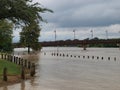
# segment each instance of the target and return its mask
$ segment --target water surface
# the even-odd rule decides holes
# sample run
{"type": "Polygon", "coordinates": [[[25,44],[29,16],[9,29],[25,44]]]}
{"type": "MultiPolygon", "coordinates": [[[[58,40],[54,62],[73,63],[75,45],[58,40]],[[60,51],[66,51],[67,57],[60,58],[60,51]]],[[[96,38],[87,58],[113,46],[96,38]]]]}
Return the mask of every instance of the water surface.
{"type": "Polygon", "coordinates": [[[120,90],[120,50],[117,48],[88,48],[87,51],[83,51],[82,48],[64,47],[56,47],[58,48],[50,47],[46,47],[48,48],[43,48],[41,53],[33,55],[32,57],[35,59],[36,65],[37,63],[36,77],[30,80],[24,81],[20,83],[8,86],[2,87],[1,86],[0,90],[120,90]],[[76,57],[69,57],[53,56],[50,54],[54,52],[61,53],[62,53],[70,55],[76,56],[76,57]],[[94,56],[104,57],[103,61],[100,57],[99,59],[95,58],[94,59],[90,58],[93,56],[94,56]],[[90,57],[88,60],[87,56],[91,56],[90,57]],[[114,57],[116,57],[116,61],[115,62],[114,57]],[[112,59],[108,60],[108,58],[109,57],[112,59]],[[81,56],[79,59],[77,56],[81,56]],[[85,56],[85,58],[82,57],[83,56],[85,56]],[[38,56],[37,57],[37,58],[34,57],[38,56]],[[46,52],[46,56],[45,54],[46,52]]]}

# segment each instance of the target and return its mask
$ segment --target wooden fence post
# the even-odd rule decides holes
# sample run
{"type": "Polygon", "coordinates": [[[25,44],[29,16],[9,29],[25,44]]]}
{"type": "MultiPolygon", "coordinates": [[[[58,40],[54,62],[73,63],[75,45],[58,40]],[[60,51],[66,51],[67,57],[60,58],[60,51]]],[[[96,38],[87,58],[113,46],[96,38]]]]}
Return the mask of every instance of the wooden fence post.
{"type": "Polygon", "coordinates": [[[18,62],[19,60],[18,65],[22,64],[21,63],[21,58],[20,59],[19,57],[18,62]]]}
{"type": "Polygon", "coordinates": [[[18,64],[18,57],[15,58],[15,63],[18,64]]]}
{"type": "Polygon", "coordinates": [[[27,60],[24,61],[24,66],[27,67],[27,60]]]}
{"type": "Polygon", "coordinates": [[[29,60],[28,65],[28,69],[32,68],[31,67],[31,62],[29,60]]]}
{"type": "Polygon", "coordinates": [[[3,70],[3,81],[7,81],[7,69],[6,66],[3,70]]]}
{"type": "Polygon", "coordinates": [[[82,57],[85,58],[85,56],[82,57]]]}
{"type": "Polygon", "coordinates": [[[23,79],[24,81],[25,77],[25,71],[23,66],[22,65],[21,72],[21,79],[23,79]]]}
{"type": "Polygon", "coordinates": [[[25,66],[23,64],[23,59],[21,57],[21,66],[25,66]]]}
{"type": "Polygon", "coordinates": [[[68,57],[70,55],[67,54],[66,56],[68,57]]]}
{"type": "Polygon", "coordinates": [[[9,53],[7,56],[7,60],[9,61],[9,53]]]}
{"type": "Polygon", "coordinates": [[[5,54],[3,54],[3,59],[5,59],[5,54]]]}
{"type": "Polygon", "coordinates": [[[14,55],[13,58],[14,63],[16,58],[14,55]]]}
{"type": "Polygon", "coordinates": [[[10,60],[9,61],[13,62],[13,57],[14,56],[10,55],[10,60]]]}
{"type": "Polygon", "coordinates": [[[87,56],[89,60],[90,57],[91,56],[87,56]]]}
{"type": "Polygon", "coordinates": [[[30,76],[32,76],[32,78],[35,74],[35,65],[36,64],[32,63],[32,66],[30,70],[30,76]]]}
{"type": "Polygon", "coordinates": [[[6,59],[7,54],[6,53],[4,58],[6,61],[7,57],[6,59]]]}
{"type": "Polygon", "coordinates": [[[105,58],[101,57],[102,60],[105,58]]]}
{"type": "Polygon", "coordinates": [[[97,58],[98,59],[99,59],[98,55],[97,58]]]}
{"type": "Polygon", "coordinates": [[[3,54],[1,54],[1,59],[3,59],[3,54]]]}

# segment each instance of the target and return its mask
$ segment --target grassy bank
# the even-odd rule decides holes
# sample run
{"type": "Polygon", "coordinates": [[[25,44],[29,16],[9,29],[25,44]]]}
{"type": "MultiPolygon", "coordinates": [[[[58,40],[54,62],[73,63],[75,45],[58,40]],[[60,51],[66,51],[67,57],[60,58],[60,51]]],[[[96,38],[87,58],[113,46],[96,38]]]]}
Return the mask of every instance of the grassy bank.
{"type": "Polygon", "coordinates": [[[9,62],[5,60],[1,60],[0,58],[0,76],[1,76],[3,72],[3,68],[6,67],[8,71],[8,75],[19,75],[20,73],[20,66],[17,65],[13,63],[9,62]]]}
{"type": "MultiPolygon", "coordinates": [[[[0,87],[8,85],[10,85],[21,82],[22,79],[23,81],[22,77],[21,79],[21,66],[15,64],[6,60],[1,60],[0,58],[0,87]],[[7,69],[7,78],[8,78],[7,82],[5,81],[3,81],[3,75],[2,77],[3,73],[3,70],[5,66],[7,69]]],[[[26,68],[24,68],[26,75],[25,74],[25,79],[24,80],[29,79],[30,79],[30,75],[27,73],[30,73],[30,70],[26,68]]]]}

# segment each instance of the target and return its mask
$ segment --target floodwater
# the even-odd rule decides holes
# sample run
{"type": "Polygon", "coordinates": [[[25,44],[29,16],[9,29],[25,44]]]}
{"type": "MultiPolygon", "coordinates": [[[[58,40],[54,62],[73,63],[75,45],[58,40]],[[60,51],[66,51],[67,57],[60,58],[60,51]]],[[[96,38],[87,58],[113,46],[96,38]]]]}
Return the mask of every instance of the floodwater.
{"type": "Polygon", "coordinates": [[[41,53],[37,54],[36,54],[32,56],[35,60],[36,64],[37,64],[36,77],[30,80],[24,81],[21,82],[13,85],[2,87],[0,87],[0,90],[120,90],[120,50],[117,48],[89,48],[85,51],[82,50],[82,48],[70,47],[56,47],[58,48],[52,47],[46,47],[48,48],[43,48],[41,53]],[[53,56],[50,54],[55,52],[65,54],[65,56],[56,56],[58,55],[53,56]],[[108,61],[108,57],[110,57],[110,58],[108,61]],[[103,60],[100,58],[103,57],[103,60]],[[68,57],[66,56],[67,54],[68,56],[68,57]],[[72,56],[72,57],[70,56],[71,54],[72,56]],[[91,57],[94,56],[94,58],[91,57]],[[82,57],[85,56],[84,58],[82,57]],[[33,57],[38,57],[36,58],[33,57]],[[89,59],[88,57],[89,55],[89,59]]]}

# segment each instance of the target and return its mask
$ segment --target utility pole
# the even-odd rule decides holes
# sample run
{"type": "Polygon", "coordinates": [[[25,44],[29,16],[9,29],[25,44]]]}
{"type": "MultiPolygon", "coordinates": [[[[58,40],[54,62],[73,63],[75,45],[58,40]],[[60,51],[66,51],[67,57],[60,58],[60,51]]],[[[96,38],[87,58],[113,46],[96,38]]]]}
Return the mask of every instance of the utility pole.
{"type": "Polygon", "coordinates": [[[75,39],[75,34],[76,30],[75,29],[73,30],[74,36],[74,41],[75,39]]]}
{"type": "Polygon", "coordinates": [[[56,41],[56,30],[54,31],[55,35],[55,43],[56,41]]]}
{"type": "Polygon", "coordinates": [[[106,41],[108,38],[108,31],[106,29],[105,33],[106,31],[106,41]]]}
{"type": "Polygon", "coordinates": [[[57,54],[59,52],[58,47],[58,42],[56,42],[57,34],[56,35],[56,30],[54,31],[55,35],[55,42],[57,46],[57,54]]]}
{"type": "MultiPolygon", "coordinates": [[[[120,49],[120,42],[119,44],[119,51],[120,49]]],[[[120,34],[120,31],[119,32],[120,34]]]]}
{"type": "Polygon", "coordinates": [[[93,39],[93,30],[91,30],[91,39],[93,39]]]}
{"type": "Polygon", "coordinates": [[[120,34],[120,31],[119,32],[120,34]]]}

